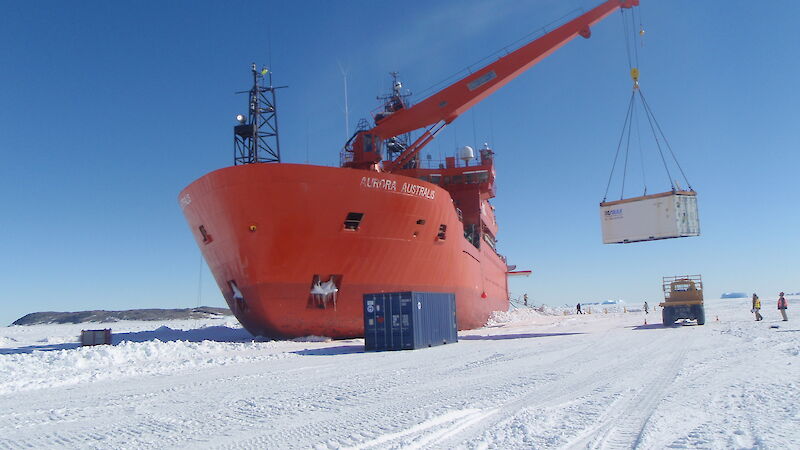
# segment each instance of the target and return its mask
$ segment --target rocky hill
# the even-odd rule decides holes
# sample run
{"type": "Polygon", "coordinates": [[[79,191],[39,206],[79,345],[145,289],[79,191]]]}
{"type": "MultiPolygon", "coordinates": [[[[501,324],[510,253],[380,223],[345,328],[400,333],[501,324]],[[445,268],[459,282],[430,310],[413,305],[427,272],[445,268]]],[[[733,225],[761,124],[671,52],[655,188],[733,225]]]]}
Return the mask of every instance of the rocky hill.
{"type": "Polygon", "coordinates": [[[28,314],[15,321],[11,325],[27,325],[77,323],[93,322],[108,323],[126,320],[143,321],[193,319],[202,319],[216,316],[233,315],[228,308],[204,307],[180,309],[140,309],[120,311],[109,311],[101,310],[70,312],[38,312],[28,314]]]}

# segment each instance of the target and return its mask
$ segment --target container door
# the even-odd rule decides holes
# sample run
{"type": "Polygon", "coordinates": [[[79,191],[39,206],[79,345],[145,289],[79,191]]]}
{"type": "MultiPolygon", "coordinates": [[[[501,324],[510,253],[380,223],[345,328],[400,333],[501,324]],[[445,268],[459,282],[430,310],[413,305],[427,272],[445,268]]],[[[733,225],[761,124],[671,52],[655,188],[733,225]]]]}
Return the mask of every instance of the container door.
{"type": "Polygon", "coordinates": [[[405,349],[414,349],[414,338],[412,324],[412,304],[413,302],[410,296],[404,296],[400,301],[400,348],[405,349]]]}
{"type": "Polygon", "coordinates": [[[680,237],[681,236],[695,236],[699,235],[699,223],[697,207],[697,200],[696,196],[676,196],[676,207],[677,215],[676,219],[680,237]]]}
{"type": "Polygon", "coordinates": [[[411,304],[413,320],[414,334],[414,348],[428,347],[430,344],[429,330],[430,326],[429,322],[430,322],[424,303],[424,296],[420,293],[414,292],[411,296],[411,304]]]}
{"type": "Polygon", "coordinates": [[[458,342],[457,329],[456,307],[455,294],[447,294],[447,304],[448,308],[447,312],[449,316],[448,329],[449,327],[449,341],[447,342],[453,343],[458,342]]]}
{"type": "Polygon", "coordinates": [[[388,349],[387,331],[386,314],[387,313],[386,306],[387,302],[383,294],[377,294],[373,297],[375,298],[374,313],[374,327],[375,331],[374,333],[373,348],[379,351],[388,349]]]}
{"type": "Polygon", "coordinates": [[[442,345],[445,341],[444,336],[445,332],[445,328],[449,318],[445,312],[445,294],[431,293],[432,294],[427,294],[428,312],[431,318],[431,334],[430,345],[442,345]]]}
{"type": "Polygon", "coordinates": [[[366,351],[374,350],[375,326],[375,304],[374,295],[363,295],[363,302],[364,326],[365,349],[366,351]]]}
{"type": "Polygon", "coordinates": [[[401,317],[402,301],[401,295],[398,293],[390,293],[388,296],[386,318],[389,342],[388,347],[393,350],[399,350],[403,349],[403,333],[401,317]]]}
{"type": "Polygon", "coordinates": [[[696,196],[692,196],[687,198],[687,214],[688,230],[687,234],[692,236],[696,236],[700,235],[699,215],[698,211],[697,198],[696,196]]]}

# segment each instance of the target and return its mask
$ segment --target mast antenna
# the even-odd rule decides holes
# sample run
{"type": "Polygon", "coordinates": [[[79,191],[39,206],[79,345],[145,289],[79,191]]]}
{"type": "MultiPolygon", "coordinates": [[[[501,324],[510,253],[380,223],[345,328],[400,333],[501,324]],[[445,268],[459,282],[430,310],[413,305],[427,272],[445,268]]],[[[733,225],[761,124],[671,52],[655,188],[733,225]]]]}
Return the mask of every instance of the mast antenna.
{"type": "Polygon", "coordinates": [[[348,139],[350,137],[349,126],[349,104],[348,100],[347,77],[348,73],[343,67],[341,63],[337,61],[341,73],[343,78],[344,92],[344,107],[345,129],[345,139],[348,139]]]}
{"type": "Polygon", "coordinates": [[[275,90],[289,86],[272,86],[272,72],[266,67],[262,67],[259,71],[256,64],[252,63],[251,68],[253,83],[251,90],[236,93],[249,93],[248,114],[237,114],[236,119],[238,124],[234,126],[234,165],[258,163],[281,162],[278,129],[278,125],[275,90]]]}

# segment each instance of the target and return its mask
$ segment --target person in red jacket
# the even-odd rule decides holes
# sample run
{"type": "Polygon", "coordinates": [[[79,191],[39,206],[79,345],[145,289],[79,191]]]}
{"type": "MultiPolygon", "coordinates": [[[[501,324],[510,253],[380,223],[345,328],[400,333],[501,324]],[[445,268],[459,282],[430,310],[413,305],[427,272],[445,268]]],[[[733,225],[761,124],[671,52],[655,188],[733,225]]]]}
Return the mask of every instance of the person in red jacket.
{"type": "Polygon", "coordinates": [[[788,304],[785,298],[784,297],[784,293],[780,291],[779,298],[777,304],[778,309],[783,317],[783,321],[787,321],[788,320],[787,316],[786,311],[788,304]]]}

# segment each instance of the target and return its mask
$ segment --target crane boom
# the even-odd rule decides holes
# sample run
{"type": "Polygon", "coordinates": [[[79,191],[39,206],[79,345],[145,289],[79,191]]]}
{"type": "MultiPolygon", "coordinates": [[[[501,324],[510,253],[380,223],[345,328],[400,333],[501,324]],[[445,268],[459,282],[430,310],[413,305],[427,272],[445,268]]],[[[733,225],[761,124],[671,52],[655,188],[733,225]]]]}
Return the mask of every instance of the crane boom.
{"type": "Polygon", "coordinates": [[[353,139],[353,167],[363,167],[380,162],[379,147],[382,141],[424,127],[430,127],[395,159],[384,163],[384,170],[389,172],[401,167],[413,158],[441,129],[459,116],[578,35],[587,38],[591,35],[590,27],[620,8],[629,8],[639,5],[639,0],[607,0],[598,6],[450,85],[413,106],[405,108],[401,103],[395,111],[376,119],[376,124],[372,129],[360,131],[353,139]]]}

